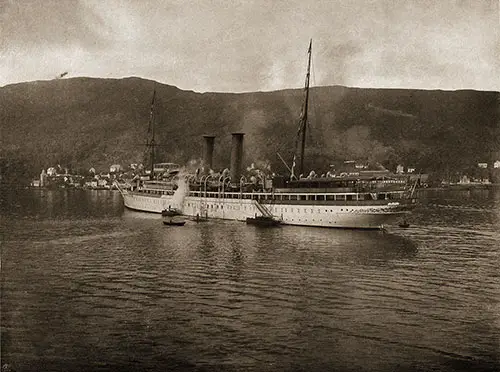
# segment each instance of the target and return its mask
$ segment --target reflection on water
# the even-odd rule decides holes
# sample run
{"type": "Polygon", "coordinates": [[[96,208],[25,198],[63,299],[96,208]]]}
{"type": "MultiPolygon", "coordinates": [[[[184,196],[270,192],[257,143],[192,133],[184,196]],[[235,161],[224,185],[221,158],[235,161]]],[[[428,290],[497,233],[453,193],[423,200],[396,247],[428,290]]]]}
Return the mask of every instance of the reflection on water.
{"type": "Polygon", "coordinates": [[[54,219],[81,218],[87,217],[92,218],[100,218],[119,215],[124,209],[121,197],[118,191],[94,190],[64,189],[54,190],[36,189],[34,190],[15,190],[11,191],[3,190],[0,193],[0,206],[2,215],[7,215],[11,218],[19,217],[20,218],[54,219]]]}
{"type": "Polygon", "coordinates": [[[259,371],[323,371],[327,370],[370,371],[441,371],[498,370],[500,353],[500,247],[499,193],[453,195],[429,193],[411,217],[411,228],[389,227],[389,233],[286,226],[264,229],[232,221],[187,222],[184,227],[163,226],[159,215],[124,211],[119,193],[59,190],[2,195],[2,362],[13,371],[50,370],[106,370],[259,371]]]}

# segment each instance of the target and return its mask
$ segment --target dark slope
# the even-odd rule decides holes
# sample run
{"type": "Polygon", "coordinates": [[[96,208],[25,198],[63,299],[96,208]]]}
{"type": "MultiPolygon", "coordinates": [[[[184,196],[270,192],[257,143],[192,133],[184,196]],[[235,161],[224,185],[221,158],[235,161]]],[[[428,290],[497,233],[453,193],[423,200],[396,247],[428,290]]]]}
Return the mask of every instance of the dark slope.
{"type": "MultiPolygon", "coordinates": [[[[280,152],[287,160],[291,158],[295,142],[302,99],[302,89],[238,94],[222,93],[196,93],[138,78],[110,79],[72,78],[10,85],[0,88],[0,104],[1,156],[4,163],[9,159],[23,163],[27,171],[38,173],[42,167],[59,164],[75,169],[93,167],[105,169],[112,163],[126,164],[144,161],[145,148],[141,146],[146,140],[153,86],[157,88],[156,133],[161,144],[159,160],[183,163],[201,156],[202,134],[209,133],[216,135],[215,167],[229,166],[230,132],[244,130],[246,161],[270,161],[275,171],[284,169],[275,153],[280,152]]],[[[306,165],[319,171],[335,160],[351,158],[379,161],[392,168],[398,163],[419,167],[422,171],[457,172],[470,168],[480,161],[489,162],[500,153],[499,92],[363,89],[333,86],[312,88],[306,165]]]]}

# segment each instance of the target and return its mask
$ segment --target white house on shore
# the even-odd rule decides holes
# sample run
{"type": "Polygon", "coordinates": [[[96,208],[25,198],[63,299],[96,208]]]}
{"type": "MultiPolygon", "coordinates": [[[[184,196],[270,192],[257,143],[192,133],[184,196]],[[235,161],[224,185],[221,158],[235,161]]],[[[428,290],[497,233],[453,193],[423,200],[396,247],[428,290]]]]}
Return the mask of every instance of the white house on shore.
{"type": "Polygon", "coordinates": [[[57,175],[57,169],[54,167],[49,167],[46,172],[48,176],[53,176],[57,175]]]}
{"type": "Polygon", "coordinates": [[[114,164],[110,166],[110,168],[109,172],[112,173],[116,173],[121,171],[122,169],[121,165],[119,164],[114,164]]]}

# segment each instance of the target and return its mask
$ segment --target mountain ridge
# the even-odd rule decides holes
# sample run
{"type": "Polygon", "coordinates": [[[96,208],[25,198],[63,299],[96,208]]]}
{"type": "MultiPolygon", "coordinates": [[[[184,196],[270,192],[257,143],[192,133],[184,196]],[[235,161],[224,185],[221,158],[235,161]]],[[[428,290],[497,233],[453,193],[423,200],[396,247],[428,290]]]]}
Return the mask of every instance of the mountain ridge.
{"type": "MultiPolygon", "coordinates": [[[[277,173],[286,171],[276,155],[279,151],[287,160],[291,160],[295,142],[304,89],[233,93],[185,91],[173,86],[137,77],[110,79],[77,77],[72,78],[11,84],[0,88],[1,159],[17,159],[29,173],[36,174],[43,168],[59,164],[75,169],[106,168],[111,164],[126,164],[145,161],[145,149],[142,145],[146,140],[153,90],[158,91],[155,109],[157,141],[166,147],[160,147],[158,161],[174,161],[182,164],[201,157],[202,134],[216,134],[214,165],[221,168],[229,166],[230,132],[245,131],[245,162],[268,162],[277,173]]],[[[453,91],[444,90],[353,88],[336,85],[311,88],[306,158],[306,166],[319,172],[333,162],[350,158],[386,164],[391,170],[399,163],[427,172],[463,172],[481,161],[490,162],[500,157],[500,100],[498,92],[466,89],[453,91]]]]}

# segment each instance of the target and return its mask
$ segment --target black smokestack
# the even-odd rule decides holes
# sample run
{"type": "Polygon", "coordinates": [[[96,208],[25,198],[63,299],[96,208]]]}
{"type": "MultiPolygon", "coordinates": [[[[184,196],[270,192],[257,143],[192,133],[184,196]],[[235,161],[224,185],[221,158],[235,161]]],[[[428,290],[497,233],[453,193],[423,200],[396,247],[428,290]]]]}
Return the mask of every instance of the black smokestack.
{"type": "Polygon", "coordinates": [[[243,139],[244,133],[232,133],[232,142],[231,159],[231,163],[230,174],[232,183],[238,183],[241,177],[241,173],[243,153],[243,139]]]}
{"type": "Polygon", "coordinates": [[[208,173],[209,170],[212,169],[213,164],[213,160],[214,142],[215,136],[209,135],[203,135],[204,141],[203,162],[203,167],[205,172],[208,173]]]}

